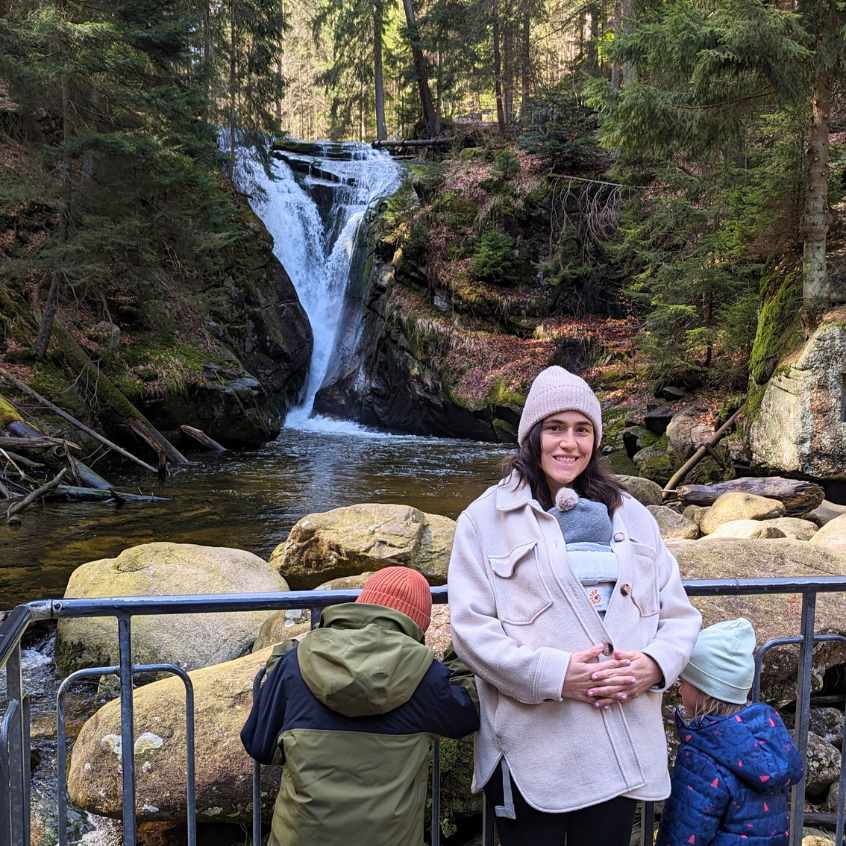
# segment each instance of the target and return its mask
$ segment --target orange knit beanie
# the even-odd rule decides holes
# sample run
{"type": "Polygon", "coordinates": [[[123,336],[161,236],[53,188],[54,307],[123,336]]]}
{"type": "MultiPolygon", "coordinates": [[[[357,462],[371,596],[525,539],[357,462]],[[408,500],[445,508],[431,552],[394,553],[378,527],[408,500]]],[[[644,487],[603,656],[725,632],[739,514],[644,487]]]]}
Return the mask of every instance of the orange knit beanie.
{"type": "Polygon", "coordinates": [[[399,566],[389,566],[378,571],[367,579],[356,602],[380,605],[402,612],[409,617],[425,632],[430,625],[432,601],[429,585],[424,576],[418,572],[407,567],[399,566]]]}

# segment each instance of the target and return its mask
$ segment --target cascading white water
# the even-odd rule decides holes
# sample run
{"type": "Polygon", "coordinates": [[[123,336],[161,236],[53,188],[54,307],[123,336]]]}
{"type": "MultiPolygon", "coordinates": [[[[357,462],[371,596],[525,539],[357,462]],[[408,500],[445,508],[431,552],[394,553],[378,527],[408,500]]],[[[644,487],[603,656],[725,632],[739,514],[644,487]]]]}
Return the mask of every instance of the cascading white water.
{"type": "MultiPolygon", "coordinates": [[[[274,158],[273,171],[275,179],[269,179],[260,164],[244,149],[239,156],[235,182],[249,195],[251,206],[273,237],[274,253],[290,276],[311,325],[314,344],[303,404],[287,413],[286,426],[296,428],[338,428],[337,423],[311,417],[315,397],[323,382],[336,341],[358,232],[366,211],[377,200],[390,194],[400,186],[401,170],[389,155],[362,144],[344,144],[342,148],[349,160],[285,153],[287,160],[304,163],[305,167],[315,166],[319,175],[300,176],[299,182],[291,166],[284,160],[274,158]],[[318,205],[308,192],[310,185],[332,191],[332,205],[324,223],[318,205]],[[250,192],[250,185],[258,185],[263,192],[250,192]]],[[[331,145],[336,150],[342,145],[331,145]]]]}

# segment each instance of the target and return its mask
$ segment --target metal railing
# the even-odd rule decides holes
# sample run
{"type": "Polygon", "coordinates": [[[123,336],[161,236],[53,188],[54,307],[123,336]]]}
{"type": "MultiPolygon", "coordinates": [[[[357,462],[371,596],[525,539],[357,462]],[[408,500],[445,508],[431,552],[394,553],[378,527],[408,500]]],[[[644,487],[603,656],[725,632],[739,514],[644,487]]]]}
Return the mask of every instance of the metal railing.
{"type": "MultiPolygon", "coordinates": [[[[15,608],[0,625],[0,670],[6,669],[7,706],[0,722],[0,846],[21,846],[29,843],[30,817],[30,774],[29,697],[24,689],[21,662],[21,641],[29,625],[40,620],[89,617],[115,617],[118,622],[119,663],[115,666],[90,668],[74,672],[62,682],[57,695],[57,789],[59,844],[67,844],[66,745],[63,708],[65,691],[78,679],[118,672],[120,679],[122,790],[122,815],[125,846],[136,845],[133,677],[142,672],[167,672],[181,677],[186,691],[186,797],[189,846],[196,844],[196,806],[194,764],[193,688],[188,673],[173,664],[134,664],[131,658],[131,620],[136,616],[243,611],[309,609],[313,626],[326,606],[354,600],[360,591],[299,591],[276,593],[76,599],[35,601],[15,608]]],[[[841,635],[814,634],[817,594],[846,591],[846,576],[813,578],[687,580],[684,585],[690,597],[790,594],[802,596],[800,633],[796,636],[779,638],[763,645],[756,654],[756,673],[753,697],[759,696],[761,667],[765,653],[776,646],[799,645],[798,690],[794,728],[795,739],[804,762],[806,758],[809,728],[813,649],[815,642],[846,641],[841,635]]],[[[836,825],[836,844],[842,844],[846,793],[846,754],[842,756],[836,814],[808,816],[809,821],[836,825]]],[[[792,790],[790,846],[801,844],[804,809],[805,776],[792,790]]],[[[435,743],[432,773],[432,846],[439,845],[440,775],[439,744],[435,743]]],[[[260,765],[253,765],[253,845],[259,846],[261,838],[260,765]]],[[[651,845],[654,822],[654,806],[646,803],[641,814],[642,843],[651,845]]],[[[483,802],[483,844],[490,846],[494,843],[492,818],[483,802]]],[[[434,603],[447,603],[447,587],[435,587],[431,592],[434,603]]],[[[255,679],[254,690],[261,684],[262,670],[255,679]]],[[[844,753],[846,749],[846,728],[844,724],[844,753]]]]}

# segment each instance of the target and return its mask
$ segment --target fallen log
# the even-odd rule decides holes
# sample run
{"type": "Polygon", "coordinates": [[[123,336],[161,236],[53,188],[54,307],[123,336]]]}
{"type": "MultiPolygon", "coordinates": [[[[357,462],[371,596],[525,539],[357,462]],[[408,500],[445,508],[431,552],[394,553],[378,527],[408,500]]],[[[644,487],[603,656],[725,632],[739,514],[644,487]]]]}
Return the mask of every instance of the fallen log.
{"type": "Polygon", "coordinates": [[[677,489],[676,494],[683,504],[688,505],[710,506],[721,495],[728,492],[744,492],[779,500],[784,504],[787,516],[801,516],[819,506],[825,495],[824,489],[816,483],[779,477],[743,477],[709,485],[684,485],[677,489]]]}
{"type": "Polygon", "coordinates": [[[373,142],[371,146],[376,149],[389,148],[393,148],[402,149],[408,147],[418,147],[449,146],[452,142],[453,138],[434,138],[430,139],[391,140],[377,140],[373,142]]]}
{"type": "Polygon", "coordinates": [[[663,490],[665,494],[672,495],[676,487],[705,456],[710,453],[713,448],[731,428],[744,409],[743,405],[738,410],[734,412],[726,422],[718,428],[708,442],[699,447],[694,453],[669,479],[663,490]]]}
{"type": "Polygon", "coordinates": [[[210,450],[221,453],[227,451],[225,447],[205,433],[201,430],[191,426],[183,424],[179,428],[184,434],[193,439],[203,446],[210,450]]]}
{"type": "MultiPolygon", "coordinates": [[[[67,327],[58,321],[54,330],[67,363],[72,368],[88,375],[87,383],[89,387],[91,405],[98,408],[101,419],[106,419],[116,426],[127,426],[137,434],[139,429],[144,430],[149,438],[164,450],[170,463],[181,466],[187,466],[191,463],[170,443],[112,381],[95,365],[67,327]]],[[[153,467],[152,472],[159,472],[153,467]]]]}
{"type": "Polygon", "coordinates": [[[159,458],[159,468],[156,472],[161,476],[161,470],[163,463],[161,459],[162,455],[173,464],[185,466],[192,463],[180,452],[154,427],[147,420],[140,418],[129,419],[127,424],[131,431],[151,447],[159,458]]]}
{"type": "Polygon", "coordinates": [[[142,502],[146,503],[161,502],[170,502],[170,498],[151,495],[134,494],[112,490],[103,490],[60,484],[51,493],[48,498],[52,500],[62,500],[80,502],[142,502]]]}
{"type": "Polygon", "coordinates": [[[45,467],[44,463],[35,461],[27,457],[21,455],[11,450],[0,447],[2,454],[6,456],[18,464],[28,467],[32,469],[36,469],[45,467]]]}
{"type": "Polygon", "coordinates": [[[22,499],[11,504],[7,510],[6,517],[7,522],[11,521],[14,515],[26,508],[33,502],[49,493],[53,489],[58,487],[67,470],[64,467],[54,478],[40,487],[30,493],[22,499]]]}
{"type": "Polygon", "coordinates": [[[69,442],[39,434],[34,436],[21,436],[17,437],[5,436],[0,436],[0,448],[16,450],[42,450],[57,447],[61,447],[67,444],[78,449],[78,446],[69,442]]]}
{"type": "Polygon", "coordinates": [[[98,474],[85,464],[72,456],[68,456],[68,460],[72,471],[77,480],[85,487],[102,490],[111,490],[114,486],[98,474]]]}
{"type": "Polygon", "coordinates": [[[0,367],[0,376],[8,381],[21,391],[32,397],[59,416],[66,420],[80,430],[152,473],[157,473],[156,469],[98,433],[57,406],[42,396],[27,385],[0,367]]]}
{"type": "Polygon", "coordinates": [[[6,431],[17,437],[23,438],[44,437],[42,433],[32,427],[24,421],[20,420],[21,421],[12,421],[5,426],[6,431]]]}

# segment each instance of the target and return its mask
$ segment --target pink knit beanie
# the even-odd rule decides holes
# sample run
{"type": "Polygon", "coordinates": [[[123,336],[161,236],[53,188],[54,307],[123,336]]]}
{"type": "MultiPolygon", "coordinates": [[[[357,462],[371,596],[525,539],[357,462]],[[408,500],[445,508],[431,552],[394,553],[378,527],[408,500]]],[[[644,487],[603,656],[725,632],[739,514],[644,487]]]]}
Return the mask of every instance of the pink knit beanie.
{"type": "Polygon", "coordinates": [[[402,612],[412,619],[424,633],[430,626],[432,602],[429,585],[422,573],[403,566],[390,566],[379,570],[367,578],[356,602],[361,603],[380,605],[402,612]]]}
{"type": "Polygon", "coordinates": [[[579,411],[593,422],[595,437],[595,448],[599,446],[602,436],[602,420],[600,404],[595,394],[588,384],[581,378],[559,366],[551,366],[540,372],[531,385],[520,419],[518,431],[518,444],[522,445],[530,430],[536,423],[553,414],[565,411],[579,411]]]}

